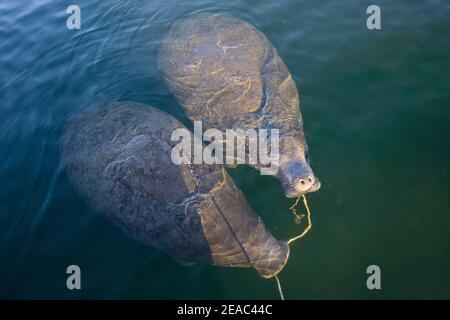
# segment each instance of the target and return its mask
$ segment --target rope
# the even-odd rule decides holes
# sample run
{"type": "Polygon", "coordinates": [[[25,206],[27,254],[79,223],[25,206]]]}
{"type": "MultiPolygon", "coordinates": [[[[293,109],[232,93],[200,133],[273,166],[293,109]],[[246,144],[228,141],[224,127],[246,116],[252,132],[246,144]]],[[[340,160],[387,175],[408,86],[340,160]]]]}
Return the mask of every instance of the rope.
{"type": "MultiPolygon", "coordinates": [[[[296,236],[288,240],[287,243],[289,245],[295,241],[301,238],[307,234],[312,227],[310,210],[308,205],[307,200],[305,195],[302,195],[303,199],[303,202],[307,212],[307,225],[303,232],[296,236]]],[[[294,204],[294,205],[289,208],[291,211],[296,217],[296,220],[299,216],[300,217],[296,212],[296,207],[298,204],[300,198],[299,196],[294,204]]]]}
{"type": "MultiPolygon", "coordinates": [[[[296,210],[298,205],[298,203],[301,197],[303,198],[303,203],[306,209],[307,213],[307,225],[303,232],[296,236],[288,240],[287,243],[289,245],[295,241],[301,238],[307,234],[312,227],[311,216],[310,210],[307,201],[305,194],[297,198],[295,202],[289,209],[295,217],[295,221],[297,224],[301,223],[301,220],[304,215],[299,215],[296,210]]],[[[277,284],[281,300],[285,300],[280,281],[277,275],[275,277],[277,284]]]]}
{"type": "Polygon", "coordinates": [[[281,300],[285,300],[284,297],[280,282],[279,278],[277,277],[279,276],[275,276],[276,281],[278,286],[279,293],[281,298],[281,300]]]}
{"type": "Polygon", "coordinates": [[[232,227],[226,218],[224,214],[220,208],[217,204],[212,194],[210,194],[210,197],[214,204],[216,208],[220,213],[222,217],[230,231],[232,235],[241,249],[246,259],[251,267],[254,267],[251,260],[246,251],[243,245],[237,236],[232,227]]]}
{"type": "Polygon", "coordinates": [[[294,215],[296,224],[300,224],[303,217],[304,217],[303,213],[302,215],[300,215],[296,212],[296,208],[301,197],[299,196],[296,200],[294,204],[290,207],[289,208],[290,212],[294,215]]]}

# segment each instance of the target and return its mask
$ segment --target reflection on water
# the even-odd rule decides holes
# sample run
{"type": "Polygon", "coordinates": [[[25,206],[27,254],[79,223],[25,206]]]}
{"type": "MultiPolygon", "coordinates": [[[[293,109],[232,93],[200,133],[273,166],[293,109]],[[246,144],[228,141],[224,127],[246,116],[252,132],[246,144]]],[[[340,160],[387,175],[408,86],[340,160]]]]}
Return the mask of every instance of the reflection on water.
{"type": "MultiPolygon", "coordinates": [[[[450,152],[449,146],[449,65],[448,18],[450,6],[443,1],[421,1],[410,7],[407,2],[381,1],[382,31],[370,31],[365,28],[367,2],[295,1],[231,1],[226,3],[211,1],[78,1],[82,17],[81,31],[67,30],[66,24],[67,1],[19,1],[0,3],[0,204],[0,296],[28,298],[66,297],[107,298],[278,298],[275,281],[262,280],[253,270],[218,268],[202,264],[186,269],[156,250],[136,243],[92,211],[74,191],[60,168],[57,144],[64,121],[71,112],[100,100],[132,100],[161,108],[189,124],[163,81],[155,60],[161,37],[171,22],[180,17],[199,12],[223,12],[249,21],[266,34],[288,66],[300,90],[302,111],[313,166],[323,185],[319,192],[308,197],[315,228],[292,249],[289,263],[280,276],[286,298],[450,298],[449,172],[450,152]],[[69,291],[65,288],[66,266],[77,263],[83,271],[83,291],[69,291]],[[366,267],[371,264],[381,265],[383,291],[375,292],[366,289],[366,267]]],[[[284,197],[279,183],[246,167],[229,171],[256,212],[261,215],[276,236],[285,239],[299,232],[288,210],[293,201],[284,197]]]]}

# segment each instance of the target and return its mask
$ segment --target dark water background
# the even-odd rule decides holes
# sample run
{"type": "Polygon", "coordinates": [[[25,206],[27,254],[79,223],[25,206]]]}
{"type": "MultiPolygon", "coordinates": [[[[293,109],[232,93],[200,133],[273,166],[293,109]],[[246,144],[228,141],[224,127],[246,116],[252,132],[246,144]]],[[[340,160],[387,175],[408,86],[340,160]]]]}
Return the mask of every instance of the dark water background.
{"type": "MultiPolygon", "coordinates": [[[[205,265],[184,268],[162,253],[133,241],[91,210],[70,185],[65,174],[59,168],[58,140],[65,120],[71,112],[99,100],[131,100],[156,106],[173,114],[187,123],[177,103],[170,94],[156,67],[155,54],[161,37],[169,24],[177,18],[198,12],[222,12],[248,20],[266,34],[288,66],[300,90],[306,137],[309,142],[312,165],[323,183],[321,191],[309,196],[314,225],[311,233],[292,248],[289,262],[280,276],[286,297],[292,299],[331,298],[450,298],[450,3],[446,1],[252,1],[248,0],[230,1],[120,1],[0,0],[0,298],[278,298],[275,281],[261,279],[254,270],[221,268],[205,265]],[[370,31],[365,27],[368,4],[379,4],[382,11],[382,31],[370,31]],[[382,274],[382,291],[369,291],[366,287],[366,267],[372,264],[380,265],[382,274]],[[82,270],[82,291],[66,290],[66,266],[78,264],[82,270]],[[67,30],[66,9],[71,3],[81,6],[82,30],[67,30]]],[[[285,239],[300,231],[287,210],[293,201],[284,197],[279,183],[270,177],[263,177],[245,166],[229,171],[252,206],[278,238],[285,239]]]]}

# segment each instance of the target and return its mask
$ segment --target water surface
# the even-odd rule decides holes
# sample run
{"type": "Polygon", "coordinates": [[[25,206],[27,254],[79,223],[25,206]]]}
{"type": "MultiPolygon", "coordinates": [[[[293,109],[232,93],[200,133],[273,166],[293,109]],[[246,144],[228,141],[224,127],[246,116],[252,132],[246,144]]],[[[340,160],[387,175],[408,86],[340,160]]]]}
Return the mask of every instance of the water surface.
{"type": "MultiPolygon", "coordinates": [[[[312,164],[322,183],[322,190],[309,196],[314,225],[311,233],[292,247],[289,263],[280,275],[286,299],[332,298],[450,298],[450,82],[449,3],[445,1],[377,1],[382,10],[382,31],[369,31],[365,25],[369,1],[258,1],[242,0],[226,1],[104,1],[19,0],[0,2],[0,298],[208,298],[245,298],[278,299],[275,281],[262,279],[253,270],[220,268],[207,265],[183,267],[156,249],[143,246],[123,234],[91,209],[74,190],[59,165],[58,139],[68,114],[99,100],[131,100],[155,106],[188,123],[157,69],[155,56],[163,33],[173,20],[199,12],[222,12],[247,20],[267,35],[289,68],[300,91],[302,111],[312,164]],[[382,291],[369,291],[366,286],[366,267],[372,264],[380,265],[382,272],[382,291]],[[82,290],[66,290],[66,266],[78,264],[82,270],[82,290]],[[65,9],[71,4],[81,6],[82,30],[67,30],[65,9]]],[[[278,238],[286,239],[300,231],[288,210],[293,201],[285,198],[279,182],[245,167],[229,171],[254,209],[278,238]]]]}

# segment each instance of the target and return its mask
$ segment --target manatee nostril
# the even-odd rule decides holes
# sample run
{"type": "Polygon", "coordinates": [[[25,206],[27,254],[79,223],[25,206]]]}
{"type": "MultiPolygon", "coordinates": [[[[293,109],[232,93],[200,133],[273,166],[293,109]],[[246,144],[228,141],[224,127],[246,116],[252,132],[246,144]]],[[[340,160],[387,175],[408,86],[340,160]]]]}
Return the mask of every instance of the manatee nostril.
{"type": "Polygon", "coordinates": [[[289,197],[297,197],[300,195],[317,190],[320,183],[314,174],[312,170],[308,164],[303,162],[296,162],[290,165],[283,168],[281,172],[281,178],[286,179],[283,182],[283,186],[285,190],[285,193],[289,195],[289,197]]]}
{"type": "Polygon", "coordinates": [[[296,183],[295,188],[297,191],[302,193],[307,192],[314,186],[316,180],[313,174],[307,173],[309,174],[305,174],[301,179],[298,179],[296,183]]]}

